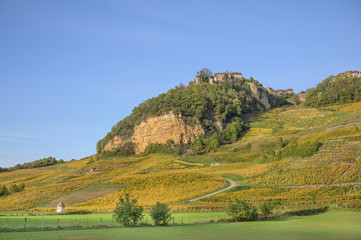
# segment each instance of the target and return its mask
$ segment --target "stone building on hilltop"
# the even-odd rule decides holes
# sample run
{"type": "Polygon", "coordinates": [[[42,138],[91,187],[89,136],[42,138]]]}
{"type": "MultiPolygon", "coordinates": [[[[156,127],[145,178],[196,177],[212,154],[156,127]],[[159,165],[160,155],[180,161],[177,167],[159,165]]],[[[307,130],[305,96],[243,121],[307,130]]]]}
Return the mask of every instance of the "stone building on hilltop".
{"type": "MultiPolygon", "coordinates": [[[[251,80],[246,82],[250,87],[253,94],[257,93],[257,97],[255,98],[261,98],[260,93],[260,91],[257,91],[258,88],[266,91],[271,94],[286,97],[290,97],[294,94],[293,89],[282,90],[282,89],[275,90],[269,87],[265,88],[256,80],[251,80]]],[[[213,84],[218,83],[224,81],[231,81],[231,82],[244,79],[243,78],[242,73],[238,72],[229,72],[227,71],[223,72],[215,73],[214,76],[209,76],[208,78],[209,84],[213,84]]],[[[201,76],[197,75],[194,80],[194,81],[196,85],[201,84],[202,78],[201,80],[201,76]]],[[[270,105],[266,104],[266,108],[270,108],[270,105]]],[[[351,73],[353,74],[355,71],[351,73]]]]}
{"type": "Polygon", "coordinates": [[[273,88],[269,87],[267,87],[267,91],[271,94],[278,95],[278,96],[291,97],[294,93],[293,89],[281,90],[283,89],[274,90],[273,88]]]}
{"type": "Polygon", "coordinates": [[[346,71],[346,72],[338,74],[338,75],[335,76],[337,77],[341,76],[356,77],[361,77],[361,72],[359,71],[346,71]]]}
{"type": "MultiPolygon", "coordinates": [[[[226,71],[226,72],[219,73],[215,73],[214,76],[210,76],[209,79],[209,84],[219,83],[219,82],[228,80],[232,81],[237,80],[241,80],[242,78],[242,73],[238,72],[230,72],[226,71]]],[[[201,82],[201,80],[200,76],[195,76],[194,82],[196,83],[194,84],[200,84],[201,82]]]]}

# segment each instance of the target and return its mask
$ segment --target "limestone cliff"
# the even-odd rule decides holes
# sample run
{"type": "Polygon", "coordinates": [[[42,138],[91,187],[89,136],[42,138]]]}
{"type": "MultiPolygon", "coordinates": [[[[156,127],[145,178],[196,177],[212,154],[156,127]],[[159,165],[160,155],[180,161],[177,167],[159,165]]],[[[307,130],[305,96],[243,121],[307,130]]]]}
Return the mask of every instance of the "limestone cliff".
{"type": "Polygon", "coordinates": [[[110,151],[114,148],[115,148],[120,146],[125,142],[127,141],[123,141],[120,137],[121,136],[115,136],[107,142],[104,147],[104,151],[110,151]]]}
{"type": "Polygon", "coordinates": [[[116,136],[109,140],[106,144],[104,148],[105,151],[109,151],[115,148],[120,146],[126,142],[133,142],[135,145],[135,153],[140,153],[144,151],[146,147],[149,143],[159,143],[164,144],[169,139],[173,140],[176,144],[192,142],[199,134],[204,134],[204,130],[200,124],[189,125],[184,122],[182,118],[172,113],[169,113],[164,115],[156,117],[152,117],[140,123],[139,125],[135,126],[133,135],[128,139],[122,140],[120,136],[116,136]]]}
{"type": "Polygon", "coordinates": [[[268,110],[272,107],[270,103],[269,95],[267,94],[267,90],[261,86],[253,82],[251,83],[247,83],[249,86],[251,90],[252,96],[256,98],[263,106],[259,106],[260,109],[264,110],[268,110]]]}

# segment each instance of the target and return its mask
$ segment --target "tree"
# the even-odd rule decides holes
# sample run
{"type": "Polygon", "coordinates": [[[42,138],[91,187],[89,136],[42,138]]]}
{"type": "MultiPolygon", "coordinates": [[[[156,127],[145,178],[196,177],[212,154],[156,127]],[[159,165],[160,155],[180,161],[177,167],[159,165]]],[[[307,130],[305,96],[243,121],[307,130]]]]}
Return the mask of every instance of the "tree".
{"type": "Polygon", "coordinates": [[[257,209],[255,206],[244,201],[240,201],[239,199],[236,199],[236,202],[229,205],[229,207],[227,212],[234,220],[239,221],[250,221],[255,220],[258,218],[257,209]]]}
{"type": "Polygon", "coordinates": [[[289,99],[296,105],[302,104],[301,103],[300,97],[296,94],[295,94],[289,99]]]}
{"type": "Polygon", "coordinates": [[[16,184],[12,184],[10,187],[11,194],[12,193],[20,192],[21,191],[17,185],[16,184]]]}
{"type": "Polygon", "coordinates": [[[150,213],[150,215],[154,221],[155,225],[168,225],[168,223],[171,219],[171,215],[170,210],[166,204],[164,203],[157,202],[154,206],[152,206],[150,213]]]}
{"type": "Polygon", "coordinates": [[[211,70],[207,68],[202,68],[198,73],[198,75],[209,77],[213,75],[211,70]]]}
{"type": "Polygon", "coordinates": [[[19,190],[22,191],[25,189],[25,183],[21,183],[19,186],[19,190]]]}
{"type": "Polygon", "coordinates": [[[199,76],[200,77],[202,82],[208,82],[209,78],[209,77],[213,75],[210,69],[206,68],[202,68],[198,73],[197,71],[197,76],[199,76]]]}
{"type": "Polygon", "coordinates": [[[6,187],[7,186],[3,186],[0,191],[0,197],[9,195],[10,193],[6,187]]]}
{"type": "Polygon", "coordinates": [[[113,215],[116,221],[117,222],[125,226],[135,226],[143,217],[143,207],[137,204],[137,199],[131,199],[128,193],[126,193],[124,197],[120,197],[115,209],[113,215]]]}

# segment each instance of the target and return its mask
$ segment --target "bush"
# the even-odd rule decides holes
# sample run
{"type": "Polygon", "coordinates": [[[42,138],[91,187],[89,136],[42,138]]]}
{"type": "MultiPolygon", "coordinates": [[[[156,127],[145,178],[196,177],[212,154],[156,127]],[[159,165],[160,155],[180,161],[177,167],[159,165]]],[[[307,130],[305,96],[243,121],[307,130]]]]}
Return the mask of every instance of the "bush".
{"type": "Polygon", "coordinates": [[[275,207],[278,203],[270,201],[266,202],[264,202],[259,208],[261,212],[262,215],[265,216],[272,214],[272,212],[275,207]]]}
{"type": "Polygon", "coordinates": [[[235,220],[238,221],[250,221],[255,220],[258,218],[257,209],[255,206],[244,201],[240,201],[239,199],[236,199],[236,202],[229,205],[227,213],[228,214],[235,220]]]}
{"type": "Polygon", "coordinates": [[[10,193],[6,187],[7,186],[3,186],[0,191],[0,197],[9,195],[10,193]]]}
{"type": "Polygon", "coordinates": [[[282,149],[279,153],[282,157],[294,156],[305,157],[309,157],[317,153],[319,148],[322,144],[316,139],[308,141],[304,140],[305,141],[299,140],[293,140],[289,142],[287,146],[282,149]]]}
{"type": "Polygon", "coordinates": [[[79,211],[72,211],[64,213],[60,213],[63,215],[80,215],[91,214],[91,211],[81,210],[77,210],[79,211]]]}
{"type": "Polygon", "coordinates": [[[125,194],[124,198],[120,196],[119,202],[118,202],[113,215],[116,221],[117,222],[125,226],[135,226],[143,217],[143,207],[137,204],[137,200],[135,199],[131,199],[129,195],[130,194],[125,194]]]}
{"type": "Polygon", "coordinates": [[[17,185],[16,184],[12,184],[10,187],[11,194],[12,193],[20,192],[21,191],[17,185]]]}
{"type": "Polygon", "coordinates": [[[168,225],[168,223],[171,219],[171,215],[170,210],[166,204],[164,203],[157,202],[154,206],[152,206],[150,213],[150,215],[154,221],[155,225],[168,225]]]}
{"type": "Polygon", "coordinates": [[[307,209],[303,209],[292,211],[285,213],[289,216],[304,216],[317,214],[322,213],[324,213],[328,211],[328,206],[323,206],[323,207],[307,209]]]}
{"type": "Polygon", "coordinates": [[[19,190],[22,191],[25,189],[25,183],[21,183],[19,186],[19,190]]]}

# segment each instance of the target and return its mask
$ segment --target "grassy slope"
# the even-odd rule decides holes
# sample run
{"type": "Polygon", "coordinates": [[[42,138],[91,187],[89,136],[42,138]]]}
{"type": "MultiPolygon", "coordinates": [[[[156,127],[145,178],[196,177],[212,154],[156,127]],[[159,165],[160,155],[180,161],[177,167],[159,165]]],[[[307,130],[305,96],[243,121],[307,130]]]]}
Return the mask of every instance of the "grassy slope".
{"type": "Polygon", "coordinates": [[[1,236],[2,240],[9,239],[316,239],[360,239],[361,235],[361,212],[331,212],[329,213],[311,216],[293,217],[269,221],[219,224],[209,224],[187,225],[172,227],[156,227],[134,228],[96,229],[94,230],[80,230],[58,231],[2,233],[1,236]]]}
{"type": "MultiPolygon", "coordinates": [[[[211,192],[224,186],[221,176],[230,176],[243,185],[251,186],[255,189],[241,188],[235,192],[222,194],[219,199],[211,199],[215,202],[226,202],[235,197],[247,196],[246,200],[263,201],[267,199],[280,199],[288,203],[310,202],[310,190],[273,190],[278,186],[302,185],[361,181],[361,166],[359,149],[361,149],[361,102],[321,109],[296,107],[274,109],[260,115],[256,121],[250,123],[250,129],[240,141],[220,147],[217,151],[203,155],[180,158],[168,155],[156,155],[121,158],[117,157],[100,160],[90,164],[86,163],[96,160],[94,156],[85,159],[37,169],[29,169],[0,173],[0,183],[8,187],[14,183],[18,184],[25,182],[27,189],[23,192],[0,198],[0,210],[24,209],[38,207],[50,207],[59,200],[66,199],[65,205],[69,208],[89,210],[89,208],[103,210],[112,209],[120,194],[124,193],[125,189],[130,190],[139,200],[141,204],[150,205],[159,200],[179,206],[184,201],[211,192]],[[318,139],[324,143],[316,156],[305,158],[292,157],[280,160],[275,160],[263,157],[267,152],[280,150],[279,137],[288,140],[293,138],[318,139]],[[225,163],[228,165],[209,167],[210,163],[225,163]],[[97,167],[96,173],[89,172],[92,167],[97,167]]],[[[350,197],[361,197],[361,189],[354,186],[327,190],[317,189],[323,199],[342,203],[350,197]]]]}

